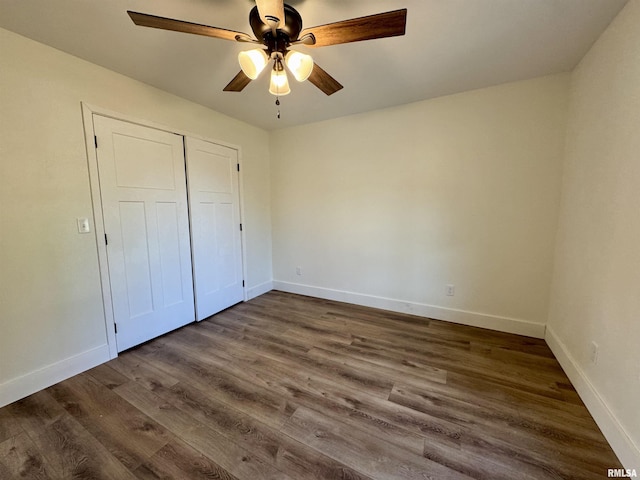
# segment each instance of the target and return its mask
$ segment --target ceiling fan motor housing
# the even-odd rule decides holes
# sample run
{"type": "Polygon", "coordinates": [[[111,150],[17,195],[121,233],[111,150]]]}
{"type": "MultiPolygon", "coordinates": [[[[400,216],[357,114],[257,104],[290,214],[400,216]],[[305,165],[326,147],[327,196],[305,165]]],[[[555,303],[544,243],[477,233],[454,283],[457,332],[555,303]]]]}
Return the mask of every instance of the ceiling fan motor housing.
{"type": "Polygon", "coordinates": [[[279,52],[284,54],[286,49],[293,41],[297,40],[299,35],[302,30],[302,19],[300,14],[291,6],[284,4],[285,19],[283,23],[281,22],[277,29],[275,38],[270,26],[263,23],[258,12],[257,6],[252,8],[249,15],[249,23],[254,34],[257,39],[267,46],[269,55],[273,52],[279,52]]]}

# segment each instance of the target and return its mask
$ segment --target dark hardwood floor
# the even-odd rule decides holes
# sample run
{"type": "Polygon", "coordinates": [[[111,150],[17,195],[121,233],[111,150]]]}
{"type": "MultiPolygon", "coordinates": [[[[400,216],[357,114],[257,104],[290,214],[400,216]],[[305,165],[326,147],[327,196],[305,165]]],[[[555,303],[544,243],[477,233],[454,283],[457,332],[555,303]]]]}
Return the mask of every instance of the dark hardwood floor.
{"type": "Polygon", "coordinates": [[[117,359],[0,409],[0,478],[223,479],[511,479],[604,479],[607,469],[621,466],[544,341],[274,291],[196,324],[187,326],[120,355],[117,359]]]}

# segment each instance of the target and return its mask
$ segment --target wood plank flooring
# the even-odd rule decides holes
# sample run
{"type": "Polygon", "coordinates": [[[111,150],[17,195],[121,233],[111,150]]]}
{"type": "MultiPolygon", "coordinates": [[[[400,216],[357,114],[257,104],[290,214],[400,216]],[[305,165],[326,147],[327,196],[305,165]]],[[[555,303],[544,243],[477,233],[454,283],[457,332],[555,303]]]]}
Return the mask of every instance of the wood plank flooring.
{"type": "Polygon", "coordinates": [[[323,479],[531,479],[605,479],[607,468],[622,468],[546,344],[540,340],[274,291],[246,303],[240,304],[198,324],[192,324],[126,352],[114,360],[0,409],[0,478],[78,479],[323,479]]]}

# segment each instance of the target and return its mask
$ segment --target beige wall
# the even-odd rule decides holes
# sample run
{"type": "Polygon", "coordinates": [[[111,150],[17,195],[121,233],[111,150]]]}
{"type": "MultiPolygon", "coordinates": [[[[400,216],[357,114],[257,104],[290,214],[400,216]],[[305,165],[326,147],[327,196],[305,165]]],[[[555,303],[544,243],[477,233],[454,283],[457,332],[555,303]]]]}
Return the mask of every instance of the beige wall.
{"type": "Polygon", "coordinates": [[[547,338],[586,403],[626,467],[640,469],[640,65],[640,1],[632,0],[604,33],[572,74],[569,117],[559,226],[547,338]],[[597,365],[591,362],[591,342],[598,344],[597,365]]]}
{"type": "Polygon", "coordinates": [[[82,119],[81,102],[239,146],[242,154],[248,288],[271,282],[271,253],[268,133],[261,130],[7,31],[0,30],[0,347],[0,404],[10,398],[14,386],[29,384],[29,378],[55,378],[55,372],[73,371],[73,365],[98,358],[94,355],[106,342],[95,236],[77,234],[76,217],[93,217],[82,119]]]}
{"type": "Polygon", "coordinates": [[[274,282],[277,288],[433,316],[438,318],[539,336],[544,334],[560,191],[560,180],[569,75],[564,74],[519,82],[274,132],[271,137],[274,282]],[[445,296],[445,285],[455,284],[455,296],[445,296]],[[302,275],[296,275],[296,267],[302,267],[302,275]]]}

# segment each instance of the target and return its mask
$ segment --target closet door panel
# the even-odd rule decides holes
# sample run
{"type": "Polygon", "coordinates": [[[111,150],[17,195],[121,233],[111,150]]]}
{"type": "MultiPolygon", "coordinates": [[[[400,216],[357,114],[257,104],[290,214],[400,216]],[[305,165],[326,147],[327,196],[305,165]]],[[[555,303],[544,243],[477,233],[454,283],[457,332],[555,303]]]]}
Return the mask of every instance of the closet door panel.
{"type": "Polygon", "coordinates": [[[238,161],[237,151],[231,148],[192,138],[186,138],[186,151],[190,217],[192,236],[192,250],[197,321],[202,320],[243,300],[244,298],[239,192],[238,161]]]}
{"type": "Polygon", "coordinates": [[[107,257],[112,304],[117,331],[116,339],[119,352],[191,322],[195,319],[183,136],[94,114],[94,129],[97,140],[97,155],[103,218],[107,240],[107,257]]]}

